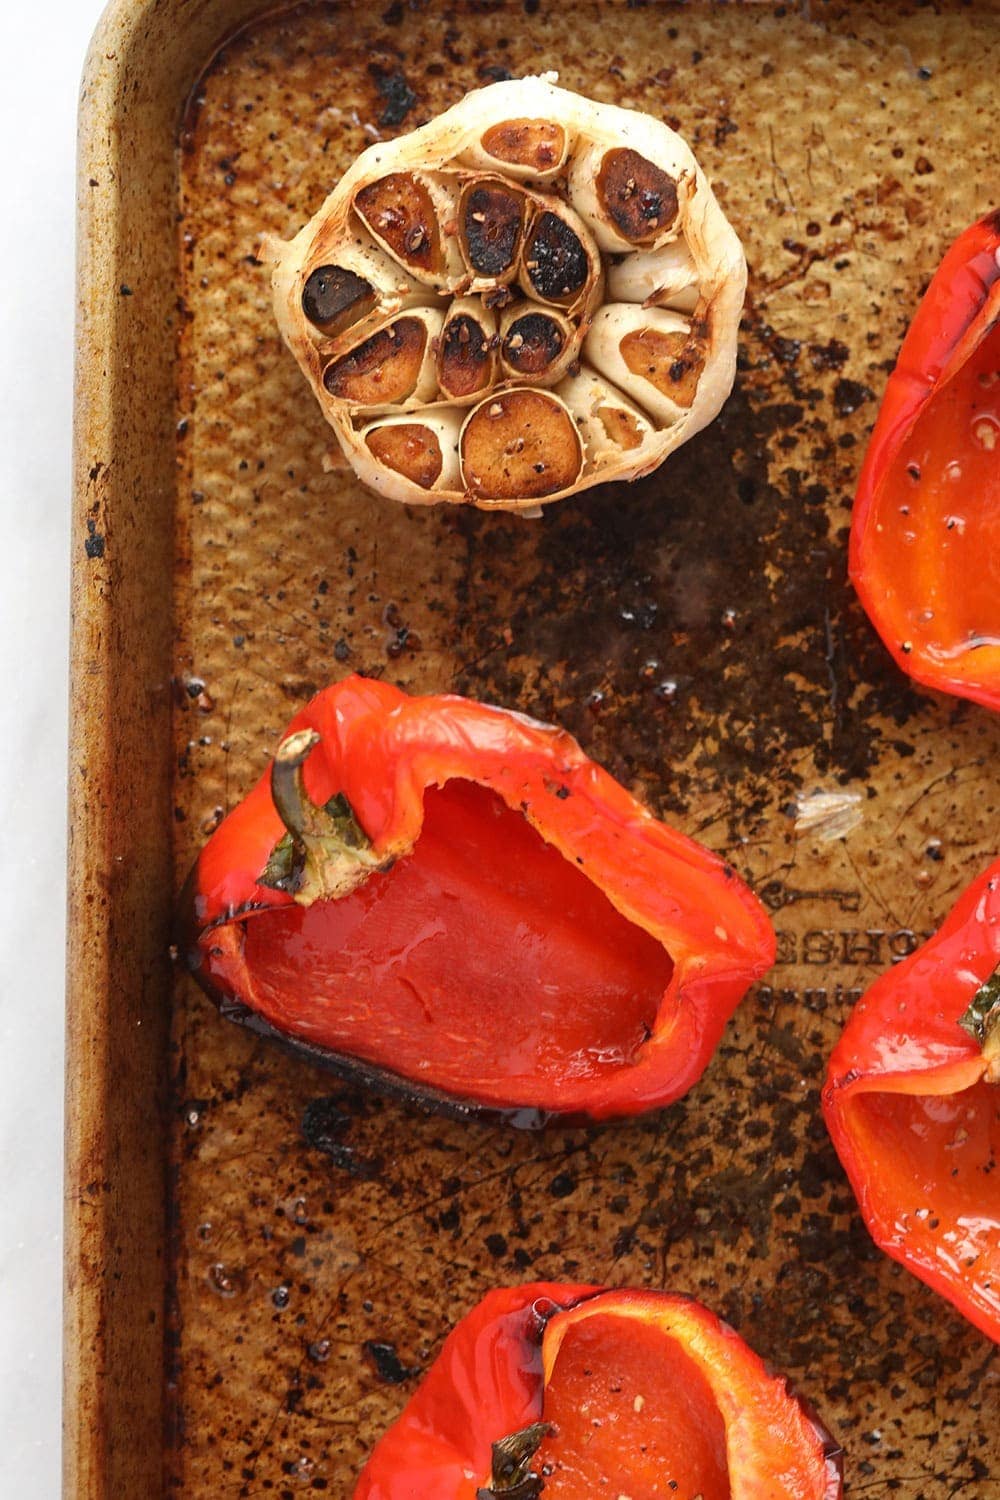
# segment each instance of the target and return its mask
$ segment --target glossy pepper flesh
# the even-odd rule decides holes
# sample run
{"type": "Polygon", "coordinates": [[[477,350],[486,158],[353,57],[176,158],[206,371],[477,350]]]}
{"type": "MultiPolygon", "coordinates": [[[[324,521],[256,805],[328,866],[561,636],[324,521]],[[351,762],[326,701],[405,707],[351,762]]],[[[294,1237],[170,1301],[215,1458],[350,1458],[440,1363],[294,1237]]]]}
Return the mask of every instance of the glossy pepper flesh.
{"type": "Polygon", "coordinates": [[[403,1414],[376,1446],[359,1480],[353,1500],[534,1500],[590,1500],[594,1495],[721,1500],[834,1500],[842,1494],[838,1447],[815,1418],[732,1329],[690,1298],[656,1291],[611,1291],[596,1287],[537,1283],[492,1292],[456,1326],[403,1414]]]}
{"type": "Polygon", "coordinates": [[[879,1246],[955,1304],[982,1331],[1000,1342],[1000,887],[1000,859],[966,890],[935,935],[912,955],[881,976],[857,1004],[831,1058],[822,1099],[825,1119],[870,1231],[879,1246]]]}
{"type": "Polygon", "coordinates": [[[537,1123],[551,1113],[600,1117],[631,1114],[673,1100],[698,1080],[741,994],[773,960],[774,938],[767,916],[747,888],[720,859],[656,820],[561,731],[509,712],[449,696],[414,698],[381,682],[351,678],[321,693],[295,718],[270,771],[209,839],[190,881],[188,954],[196,975],[227,1012],[342,1070],[442,1106],[512,1111],[521,1124],[537,1123]]]}
{"type": "Polygon", "coordinates": [[[963,696],[995,709],[1000,708],[1000,209],[985,216],[962,234],[948,251],[916,313],[887,386],[860,478],[851,527],[850,574],[864,607],[899,666],[923,685],[963,696]]]}

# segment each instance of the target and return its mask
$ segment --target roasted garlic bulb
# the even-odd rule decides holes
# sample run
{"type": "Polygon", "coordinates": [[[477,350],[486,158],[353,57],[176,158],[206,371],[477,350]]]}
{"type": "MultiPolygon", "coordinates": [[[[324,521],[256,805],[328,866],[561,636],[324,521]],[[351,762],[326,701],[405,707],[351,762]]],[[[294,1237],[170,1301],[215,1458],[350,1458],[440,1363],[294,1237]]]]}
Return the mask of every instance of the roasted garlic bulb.
{"type": "Polygon", "coordinates": [[[484,508],[529,511],[597,483],[645,475],[716,416],[732,386],[746,271],[741,246],[686,144],[671,129],[645,114],[587,100],[538,77],[477,89],[437,119],[399,139],[373,145],[358,158],[311,221],[290,242],[268,241],[277,321],[353,468],[371,488],[407,503],[462,502],[484,508]]]}

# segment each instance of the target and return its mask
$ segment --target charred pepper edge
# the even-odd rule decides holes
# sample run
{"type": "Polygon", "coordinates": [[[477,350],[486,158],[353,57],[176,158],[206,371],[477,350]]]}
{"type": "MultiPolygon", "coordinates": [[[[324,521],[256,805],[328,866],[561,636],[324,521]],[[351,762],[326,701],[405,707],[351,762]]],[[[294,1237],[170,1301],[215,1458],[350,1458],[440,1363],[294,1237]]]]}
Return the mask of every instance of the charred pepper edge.
{"type": "Polygon", "coordinates": [[[351,1086],[372,1091],[427,1114],[459,1121],[472,1121],[487,1126],[501,1124],[528,1131],[539,1131],[553,1122],[568,1127],[598,1124],[583,1112],[563,1112],[545,1110],[528,1105],[507,1107],[464,1099],[427,1085],[419,1085],[390,1069],[342,1054],[278,1031],[249,1007],[222,994],[206,977],[200,967],[200,955],[186,954],[188,966],[199,985],[225,1019],[278,1046],[286,1054],[309,1062],[351,1086]]]}

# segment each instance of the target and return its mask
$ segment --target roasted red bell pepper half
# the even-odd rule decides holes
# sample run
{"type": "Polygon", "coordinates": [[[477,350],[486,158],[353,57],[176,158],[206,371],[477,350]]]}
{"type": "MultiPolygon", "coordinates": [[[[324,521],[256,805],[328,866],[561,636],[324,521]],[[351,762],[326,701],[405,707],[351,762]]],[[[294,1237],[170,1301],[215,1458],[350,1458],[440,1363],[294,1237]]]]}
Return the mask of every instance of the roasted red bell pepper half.
{"type": "Polygon", "coordinates": [[[197,976],[226,1012],[350,1076],[459,1112],[501,1110],[526,1125],[556,1114],[595,1118],[632,1114],[676,1099],[700,1077],[740,996],[774,959],[774,937],[766,914],[745,885],[719,858],[659,822],[561,731],[514,713],[451,696],[412,697],[384,683],[353,677],[320,693],[295,717],[267,775],[210,837],[190,881],[188,955],[197,976]]]}
{"type": "Polygon", "coordinates": [[[850,575],[867,613],[899,666],[922,684],[1000,709],[1000,212],[987,214],[962,234],[947,253],[913,319],[885,394],[862,469],[853,513],[850,546],[850,575]]]}
{"type": "Polygon", "coordinates": [[[403,1414],[377,1444],[358,1482],[353,1500],[534,1500],[542,1492],[546,1500],[623,1500],[834,1500],[842,1494],[840,1449],[807,1408],[742,1340],[712,1313],[687,1297],[654,1291],[615,1291],[596,1287],[539,1283],[493,1291],[455,1327],[403,1414]]]}
{"type": "Polygon", "coordinates": [[[879,1246],[947,1298],[986,1335],[1000,1342],[1000,891],[1000,859],[966,890],[935,935],[913,954],[880,977],[857,1004],[831,1057],[823,1097],[824,1117],[871,1234],[879,1246]]]}

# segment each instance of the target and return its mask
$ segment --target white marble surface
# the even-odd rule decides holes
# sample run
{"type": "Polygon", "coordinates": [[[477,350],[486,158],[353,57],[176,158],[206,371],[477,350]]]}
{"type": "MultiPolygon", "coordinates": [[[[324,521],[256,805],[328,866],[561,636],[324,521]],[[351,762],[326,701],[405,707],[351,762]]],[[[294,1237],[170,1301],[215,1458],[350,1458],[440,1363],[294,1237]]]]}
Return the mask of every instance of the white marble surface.
{"type": "Polygon", "coordinates": [[[60,1454],[62,1137],[66,759],[70,466],[72,392],[75,139],[78,84],[86,48],[102,7],[101,0],[49,0],[45,6],[4,4],[0,21],[0,122],[4,164],[0,176],[0,219],[4,227],[3,275],[0,279],[0,512],[4,578],[0,594],[0,647],[5,658],[0,713],[3,835],[0,865],[0,1194],[0,1495],[42,1500],[59,1495],[60,1454]]]}

